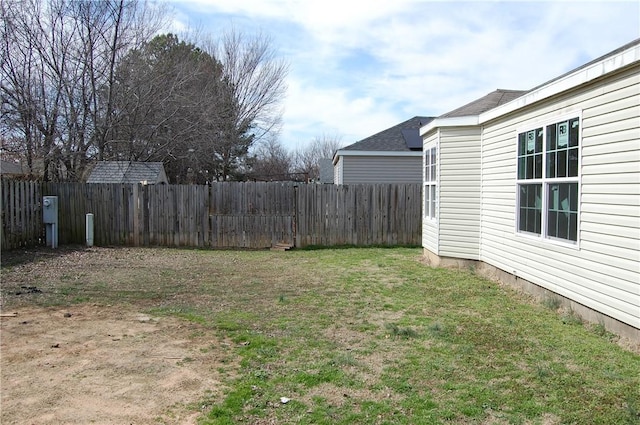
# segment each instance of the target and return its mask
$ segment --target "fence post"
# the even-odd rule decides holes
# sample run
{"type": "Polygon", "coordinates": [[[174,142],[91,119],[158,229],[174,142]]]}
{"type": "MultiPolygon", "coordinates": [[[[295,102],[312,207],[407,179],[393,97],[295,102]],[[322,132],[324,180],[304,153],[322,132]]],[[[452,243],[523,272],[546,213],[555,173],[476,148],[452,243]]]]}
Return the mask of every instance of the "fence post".
{"type": "Polygon", "coordinates": [[[92,247],[94,243],[94,215],[91,213],[87,213],[86,216],[85,226],[86,230],[86,244],[88,247],[92,247]]]}

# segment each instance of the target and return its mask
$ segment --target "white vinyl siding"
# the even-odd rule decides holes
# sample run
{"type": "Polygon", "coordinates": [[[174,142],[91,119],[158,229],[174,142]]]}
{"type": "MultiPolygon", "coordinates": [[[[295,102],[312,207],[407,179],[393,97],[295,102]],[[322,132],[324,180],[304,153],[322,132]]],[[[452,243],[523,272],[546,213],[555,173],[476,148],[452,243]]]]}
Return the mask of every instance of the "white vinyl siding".
{"type": "Polygon", "coordinates": [[[623,71],[611,74],[573,91],[522,109],[484,124],[482,149],[481,260],[640,329],[640,67],[637,63],[623,71]],[[573,113],[582,115],[581,130],[579,233],[580,247],[547,240],[521,237],[516,230],[516,141],[518,129],[529,127],[533,129],[541,123],[552,123],[573,113]]]}
{"type": "Polygon", "coordinates": [[[452,257],[475,260],[479,259],[481,185],[480,181],[481,169],[480,146],[481,133],[479,127],[446,127],[440,129],[439,150],[439,164],[440,168],[439,187],[439,255],[446,257],[452,257]]]}
{"type": "Polygon", "coordinates": [[[344,159],[343,157],[339,157],[336,164],[334,166],[334,184],[338,185],[343,184],[343,167],[344,159]]]}
{"type": "Polygon", "coordinates": [[[418,155],[412,156],[358,156],[346,155],[340,158],[342,165],[342,179],[341,184],[385,183],[422,183],[422,157],[418,151],[418,155]]]}

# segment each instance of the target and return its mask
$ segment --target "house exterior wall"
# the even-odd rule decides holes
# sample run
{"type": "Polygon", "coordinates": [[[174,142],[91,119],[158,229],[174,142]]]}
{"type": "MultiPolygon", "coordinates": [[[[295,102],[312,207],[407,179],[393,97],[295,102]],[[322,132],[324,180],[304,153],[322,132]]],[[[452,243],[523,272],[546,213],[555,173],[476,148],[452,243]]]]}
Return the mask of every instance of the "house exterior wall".
{"type": "Polygon", "coordinates": [[[440,175],[439,180],[439,255],[443,256],[479,260],[480,234],[481,186],[480,180],[481,174],[480,141],[481,133],[480,128],[476,127],[446,127],[440,129],[439,152],[440,175]]]}
{"type": "Polygon", "coordinates": [[[425,147],[435,144],[437,148],[438,174],[438,212],[436,220],[423,219],[423,246],[438,256],[452,257],[479,261],[480,255],[481,170],[480,144],[481,130],[480,126],[466,127],[443,127],[433,131],[424,138],[425,147]]]}
{"type": "Polygon", "coordinates": [[[336,179],[336,184],[390,183],[422,183],[422,157],[418,155],[410,156],[386,156],[382,155],[368,156],[347,155],[340,158],[335,168],[341,167],[341,180],[336,179]]]}
{"type": "Polygon", "coordinates": [[[524,279],[634,327],[640,327],[640,63],[585,85],[493,120],[484,124],[481,156],[482,162],[480,260],[519,278],[524,279]],[[581,116],[580,191],[578,242],[574,245],[524,235],[516,231],[516,153],[518,129],[537,127],[569,115],[581,116]]]}
{"type": "Polygon", "coordinates": [[[338,158],[337,162],[334,167],[334,184],[338,185],[343,184],[343,171],[344,157],[339,157],[341,158],[338,158]]]}

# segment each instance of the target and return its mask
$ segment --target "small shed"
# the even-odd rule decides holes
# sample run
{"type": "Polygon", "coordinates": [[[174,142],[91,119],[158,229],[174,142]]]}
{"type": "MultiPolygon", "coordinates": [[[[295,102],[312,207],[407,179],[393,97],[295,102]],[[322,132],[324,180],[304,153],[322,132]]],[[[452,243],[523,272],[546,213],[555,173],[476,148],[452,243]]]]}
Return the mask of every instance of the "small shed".
{"type": "Polygon", "coordinates": [[[7,177],[21,177],[25,176],[29,174],[20,163],[11,161],[4,160],[0,160],[0,175],[7,177]]]}
{"type": "Polygon", "coordinates": [[[88,178],[87,183],[104,183],[137,184],[167,184],[168,182],[164,167],[162,162],[145,162],[123,161],[98,161],[88,178]]]}

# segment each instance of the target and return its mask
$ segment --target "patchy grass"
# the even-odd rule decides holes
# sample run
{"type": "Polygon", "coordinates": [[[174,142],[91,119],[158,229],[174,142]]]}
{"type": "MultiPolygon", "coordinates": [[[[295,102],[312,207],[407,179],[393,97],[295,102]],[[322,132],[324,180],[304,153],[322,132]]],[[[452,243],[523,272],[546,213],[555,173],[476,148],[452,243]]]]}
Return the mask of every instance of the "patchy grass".
{"type": "Polygon", "coordinates": [[[472,272],[429,268],[421,262],[419,248],[328,249],[284,252],[93,248],[30,252],[31,260],[3,257],[2,280],[2,308],[27,305],[66,305],[77,302],[108,304],[124,303],[137,305],[155,314],[174,315],[200,324],[218,338],[234,342],[224,350],[240,359],[238,372],[228,375],[228,390],[223,400],[211,400],[203,393],[208,409],[200,424],[266,423],[327,424],[445,424],[559,424],[569,423],[636,424],[640,422],[640,355],[615,345],[615,338],[600,326],[586,326],[572,312],[562,313],[553,299],[539,305],[472,272]],[[291,400],[282,404],[281,396],[291,400]]]}
{"type": "Polygon", "coordinates": [[[561,299],[555,296],[551,296],[543,300],[543,305],[553,311],[557,311],[561,306],[561,299]]]}

